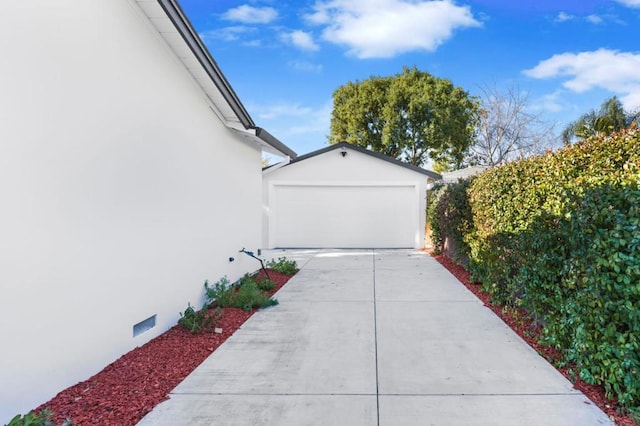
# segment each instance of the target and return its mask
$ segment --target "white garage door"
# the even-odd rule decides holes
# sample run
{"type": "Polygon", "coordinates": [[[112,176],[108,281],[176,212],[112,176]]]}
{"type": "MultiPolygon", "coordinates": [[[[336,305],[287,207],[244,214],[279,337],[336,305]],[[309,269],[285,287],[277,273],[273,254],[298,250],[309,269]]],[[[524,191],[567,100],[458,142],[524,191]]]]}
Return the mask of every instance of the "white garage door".
{"type": "Polygon", "coordinates": [[[314,186],[274,185],[272,194],[270,231],[272,247],[304,248],[413,248],[419,231],[418,218],[419,202],[416,189],[414,185],[398,186],[379,185],[375,186],[342,185],[338,186],[314,186]]]}

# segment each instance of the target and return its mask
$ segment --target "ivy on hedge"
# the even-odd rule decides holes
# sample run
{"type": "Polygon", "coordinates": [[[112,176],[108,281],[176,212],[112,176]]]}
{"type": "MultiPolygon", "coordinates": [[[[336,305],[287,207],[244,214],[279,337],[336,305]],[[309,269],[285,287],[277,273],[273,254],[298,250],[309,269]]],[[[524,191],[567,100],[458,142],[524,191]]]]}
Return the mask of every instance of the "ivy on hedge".
{"type": "Polygon", "coordinates": [[[546,342],[560,350],[585,381],[603,385],[607,393],[628,406],[640,406],[640,130],[634,129],[609,136],[597,136],[559,150],[492,169],[477,177],[473,182],[441,188],[429,207],[429,219],[436,236],[433,243],[442,250],[446,238],[454,239],[462,254],[469,257],[469,270],[500,303],[524,308],[542,324],[546,342]]]}

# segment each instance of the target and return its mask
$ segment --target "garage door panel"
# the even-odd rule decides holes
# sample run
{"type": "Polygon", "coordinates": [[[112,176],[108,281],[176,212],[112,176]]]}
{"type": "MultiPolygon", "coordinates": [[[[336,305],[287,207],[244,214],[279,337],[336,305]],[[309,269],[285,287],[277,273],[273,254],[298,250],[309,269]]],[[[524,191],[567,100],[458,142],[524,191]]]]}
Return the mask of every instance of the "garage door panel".
{"type": "Polygon", "coordinates": [[[414,247],[418,211],[415,186],[273,186],[272,244],[277,247],[331,247],[354,248],[375,247],[414,247]]]}

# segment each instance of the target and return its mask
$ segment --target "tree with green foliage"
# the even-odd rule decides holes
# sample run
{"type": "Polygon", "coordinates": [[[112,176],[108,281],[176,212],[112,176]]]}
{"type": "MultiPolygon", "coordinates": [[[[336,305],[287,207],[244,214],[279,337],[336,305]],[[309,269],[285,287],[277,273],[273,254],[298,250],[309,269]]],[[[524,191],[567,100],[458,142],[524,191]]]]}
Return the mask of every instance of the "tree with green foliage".
{"type": "Polygon", "coordinates": [[[477,101],[461,88],[453,85],[451,81],[433,76],[417,69],[405,67],[402,73],[388,77],[373,76],[363,81],[350,82],[338,88],[333,94],[334,108],[332,113],[330,143],[335,144],[343,141],[375,151],[420,167],[429,159],[440,164],[444,163],[455,169],[460,166],[467,151],[474,139],[474,130],[478,107],[477,101]]]}
{"type": "Polygon", "coordinates": [[[640,116],[639,112],[626,111],[620,101],[615,96],[603,102],[603,103],[598,111],[592,110],[584,114],[574,122],[569,123],[562,133],[562,139],[565,144],[569,144],[577,138],[584,139],[594,135],[603,134],[607,135],[624,129],[630,127],[640,116]]]}

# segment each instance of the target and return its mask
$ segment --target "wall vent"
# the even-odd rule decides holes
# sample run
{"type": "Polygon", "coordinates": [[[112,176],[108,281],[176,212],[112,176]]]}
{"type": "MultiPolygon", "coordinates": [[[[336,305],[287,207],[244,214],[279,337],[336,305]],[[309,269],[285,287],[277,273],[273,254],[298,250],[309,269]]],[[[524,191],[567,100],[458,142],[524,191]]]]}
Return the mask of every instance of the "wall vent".
{"type": "Polygon", "coordinates": [[[141,334],[154,327],[155,327],[156,323],[156,316],[154,313],[154,315],[134,325],[133,326],[133,337],[135,337],[141,334]]]}

